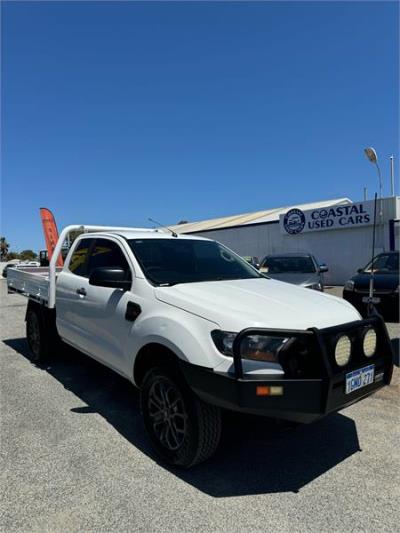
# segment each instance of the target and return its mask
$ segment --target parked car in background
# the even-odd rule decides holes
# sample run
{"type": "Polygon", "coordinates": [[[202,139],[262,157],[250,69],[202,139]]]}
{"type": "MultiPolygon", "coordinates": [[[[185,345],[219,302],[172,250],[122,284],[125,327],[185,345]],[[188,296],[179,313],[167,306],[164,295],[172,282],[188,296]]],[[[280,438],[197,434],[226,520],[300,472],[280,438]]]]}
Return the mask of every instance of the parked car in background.
{"type": "Polygon", "coordinates": [[[256,268],[259,269],[260,265],[260,262],[258,257],[254,256],[243,256],[243,259],[256,268]]]}
{"type": "Polygon", "coordinates": [[[7,278],[7,273],[8,269],[17,267],[19,264],[19,262],[11,262],[7,264],[6,264],[4,268],[3,269],[2,274],[3,278],[7,278]]]}
{"type": "Polygon", "coordinates": [[[319,264],[315,257],[311,254],[294,252],[295,253],[275,254],[266,256],[262,261],[260,267],[260,272],[271,278],[301,286],[307,288],[322,291],[324,290],[323,273],[328,271],[328,267],[324,264],[319,264]]]}
{"type": "Polygon", "coordinates": [[[367,313],[367,304],[369,292],[369,286],[372,270],[374,274],[374,283],[373,302],[378,312],[388,321],[399,321],[399,251],[380,253],[369,263],[364,268],[360,268],[357,274],[347,281],[344,287],[343,294],[343,298],[352,304],[365,317],[367,313]]]}
{"type": "Polygon", "coordinates": [[[21,266],[28,267],[38,267],[40,266],[40,262],[36,261],[26,261],[22,263],[21,262],[21,266]]]}

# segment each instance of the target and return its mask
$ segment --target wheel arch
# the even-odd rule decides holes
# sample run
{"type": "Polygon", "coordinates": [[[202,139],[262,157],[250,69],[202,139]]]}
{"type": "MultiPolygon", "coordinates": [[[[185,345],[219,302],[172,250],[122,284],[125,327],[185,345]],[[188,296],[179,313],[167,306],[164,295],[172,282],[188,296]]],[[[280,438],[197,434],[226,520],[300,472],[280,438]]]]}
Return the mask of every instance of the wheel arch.
{"type": "Polygon", "coordinates": [[[29,297],[25,315],[25,321],[26,323],[28,314],[31,310],[37,312],[40,320],[42,324],[46,329],[48,335],[53,338],[58,339],[58,334],[56,324],[56,309],[48,309],[45,305],[34,300],[29,297]]]}
{"type": "Polygon", "coordinates": [[[179,361],[180,359],[176,353],[170,348],[158,342],[149,342],[140,348],[134,360],[133,373],[133,379],[136,386],[140,387],[144,377],[148,370],[152,367],[159,365],[167,366],[179,372],[179,361]]]}
{"type": "Polygon", "coordinates": [[[165,305],[162,316],[151,314],[143,319],[139,319],[124,349],[125,356],[128,363],[126,369],[128,378],[136,385],[140,387],[141,368],[145,364],[142,358],[153,360],[156,353],[162,356],[161,363],[167,359],[176,363],[177,368],[181,368],[181,364],[188,363],[209,368],[214,368],[220,363],[223,356],[216,355],[216,349],[213,344],[210,332],[218,326],[206,320],[188,313],[177,313],[176,309],[165,305]]]}
{"type": "Polygon", "coordinates": [[[43,306],[34,300],[33,301],[30,297],[28,300],[28,301],[25,314],[25,323],[27,320],[27,318],[29,311],[34,310],[38,311],[41,317],[43,313],[43,306]]]}

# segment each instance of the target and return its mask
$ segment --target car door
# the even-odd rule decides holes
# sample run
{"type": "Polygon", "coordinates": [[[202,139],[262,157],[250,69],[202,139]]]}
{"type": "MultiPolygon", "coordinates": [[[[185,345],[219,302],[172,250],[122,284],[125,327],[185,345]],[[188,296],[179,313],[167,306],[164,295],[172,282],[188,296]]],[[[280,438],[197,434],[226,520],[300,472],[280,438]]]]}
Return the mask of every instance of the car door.
{"type": "MultiPolygon", "coordinates": [[[[120,372],[126,373],[126,361],[124,357],[124,349],[133,324],[126,316],[128,303],[134,299],[131,292],[107,287],[94,286],[87,283],[86,293],[82,298],[82,303],[78,311],[78,316],[81,327],[85,333],[85,348],[88,353],[120,372]]],[[[92,271],[100,267],[115,267],[124,269],[126,273],[126,279],[133,280],[133,268],[125,252],[117,241],[111,238],[96,238],[88,257],[86,273],[88,280],[92,271]]]]}
{"type": "Polygon", "coordinates": [[[82,326],[81,317],[84,312],[82,308],[85,304],[84,297],[88,287],[87,268],[87,263],[91,247],[94,243],[94,238],[80,238],[73,246],[72,251],[61,273],[58,273],[56,287],[56,320],[58,332],[63,339],[74,346],[83,351],[87,351],[87,334],[82,326]]]}

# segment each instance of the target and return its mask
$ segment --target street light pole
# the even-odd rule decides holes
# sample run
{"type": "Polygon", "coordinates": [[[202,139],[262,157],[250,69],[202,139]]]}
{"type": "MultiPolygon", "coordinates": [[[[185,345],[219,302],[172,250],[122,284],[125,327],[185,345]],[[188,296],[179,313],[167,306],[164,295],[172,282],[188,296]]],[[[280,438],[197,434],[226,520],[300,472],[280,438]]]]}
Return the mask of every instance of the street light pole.
{"type": "Polygon", "coordinates": [[[395,196],[394,179],[394,157],[392,154],[390,157],[391,181],[391,196],[393,197],[395,196]]]}
{"type": "Polygon", "coordinates": [[[375,164],[378,172],[379,182],[379,187],[380,205],[380,216],[382,219],[382,193],[383,189],[382,182],[382,178],[381,171],[379,165],[377,161],[375,161],[375,164]]]}
{"type": "Polygon", "coordinates": [[[379,181],[380,211],[379,215],[382,223],[382,191],[383,193],[382,178],[381,171],[378,162],[378,157],[376,152],[374,148],[372,147],[368,147],[364,149],[364,151],[366,156],[371,163],[375,164],[376,168],[377,168],[379,181]]]}

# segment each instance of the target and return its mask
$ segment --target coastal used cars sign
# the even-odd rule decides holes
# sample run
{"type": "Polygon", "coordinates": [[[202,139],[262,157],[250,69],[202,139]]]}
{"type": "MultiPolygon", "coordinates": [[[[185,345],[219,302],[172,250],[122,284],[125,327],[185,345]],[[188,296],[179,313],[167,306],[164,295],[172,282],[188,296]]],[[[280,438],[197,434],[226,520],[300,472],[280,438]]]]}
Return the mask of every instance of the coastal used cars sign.
{"type": "Polygon", "coordinates": [[[280,227],[282,232],[286,234],[293,235],[307,232],[349,228],[370,225],[373,223],[373,202],[363,202],[351,204],[334,206],[303,211],[296,208],[291,209],[285,214],[280,216],[280,227]]]}

